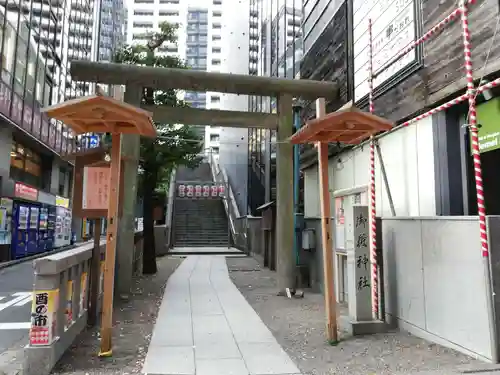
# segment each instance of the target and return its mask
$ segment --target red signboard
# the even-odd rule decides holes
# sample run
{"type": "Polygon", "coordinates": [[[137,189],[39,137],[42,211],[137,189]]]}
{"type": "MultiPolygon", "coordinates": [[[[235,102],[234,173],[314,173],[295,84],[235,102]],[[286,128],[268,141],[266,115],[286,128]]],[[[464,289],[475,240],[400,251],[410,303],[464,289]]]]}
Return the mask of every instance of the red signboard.
{"type": "Polygon", "coordinates": [[[28,200],[36,201],[38,198],[38,190],[32,187],[23,184],[16,181],[15,186],[15,197],[28,200]]]}
{"type": "Polygon", "coordinates": [[[193,197],[194,193],[194,189],[193,185],[187,185],[187,194],[185,194],[189,197],[193,197]]]}
{"type": "Polygon", "coordinates": [[[212,185],[211,188],[211,196],[213,197],[217,197],[218,195],[218,187],[216,185],[212,185]]]}
{"type": "Polygon", "coordinates": [[[210,195],[210,186],[208,185],[204,185],[203,188],[203,197],[209,197],[210,195]]]}

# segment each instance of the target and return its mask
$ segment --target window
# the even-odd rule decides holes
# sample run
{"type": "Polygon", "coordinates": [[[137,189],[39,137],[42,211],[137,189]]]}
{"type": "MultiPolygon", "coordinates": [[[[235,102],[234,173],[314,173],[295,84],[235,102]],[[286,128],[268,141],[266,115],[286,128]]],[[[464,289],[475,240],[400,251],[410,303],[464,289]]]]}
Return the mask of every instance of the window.
{"type": "Polygon", "coordinates": [[[219,59],[212,59],[212,65],[217,66],[221,64],[221,60],[219,59]]]}
{"type": "Polygon", "coordinates": [[[221,29],[221,24],[219,23],[213,23],[212,26],[213,29],[221,29]]]}
{"type": "Polygon", "coordinates": [[[14,141],[11,147],[10,158],[10,176],[15,180],[17,180],[39,188],[42,181],[42,159],[40,155],[32,150],[14,141]]]}
{"type": "Polygon", "coordinates": [[[212,147],[212,152],[215,154],[219,154],[219,147],[212,147]]]}
{"type": "Polygon", "coordinates": [[[212,41],[216,41],[221,40],[221,36],[219,35],[212,35],[212,41]]]}
{"type": "Polygon", "coordinates": [[[141,16],[153,16],[154,13],[153,10],[134,10],[134,15],[141,16]]]}
{"type": "Polygon", "coordinates": [[[153,4],[154,2],[154,0],[134,0],[134,3],[139,4],[153,4]]]}
{"type": "Polygon", "coordinates": [[[144,22],[133,22],[133,27],[138,28],[151,28],[153,27],[153,23],[151,22],[146,22],[142,21],[144,22]]]}
{"type": "Polygon", "coordinates": [[[213,5],[222,5],[222,0],[213,0],[213,5]]]}
{"type": "Polygon", "coordinates": [[[160,10],[159,12],[159,16],[179,16],[179,11],[167,10],[160,10]]]}
{"type": "Polygon", "coordinates": [[[179,4],[180,2],[180,0],[160,0],[160,4],[179,4]]]}
{"type": "Polygon", "coordinates": [[[220,101],[220,96],[211,96],[211,103],[219,103],[220,101]]]}
{"type": "Polygon", "coordinates": [[[212,49],[212,53],[221,53],[221,48],[219,47],[213,47],[212,49]]]}
{"type": "Polygon", "coordinates": [[[220,136],[216,134],[211,134],[210,137],[210,141],[213,142],[218,142],[220,138],[220,136]]]}
{"type": "Polygon", "coordinates": [[[222,12],[220,11],[213,11],[212,15],[214,16],[212,17],[220,17],[222,16],[222,12]]]}

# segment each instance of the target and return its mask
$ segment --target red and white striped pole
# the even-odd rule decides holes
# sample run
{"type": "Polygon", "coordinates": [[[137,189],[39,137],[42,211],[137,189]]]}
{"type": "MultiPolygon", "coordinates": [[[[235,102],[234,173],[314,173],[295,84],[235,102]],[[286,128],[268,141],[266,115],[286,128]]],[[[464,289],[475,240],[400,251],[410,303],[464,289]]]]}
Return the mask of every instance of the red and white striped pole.
{"type": "MultiPolygon", "coordinates": [[[[376,237],[376,201],[375,178],[375,140],[373,135],[370,140],[370,190],[369,201],[370,205],[369,220],[370,230],[369,228],[371,263],[372,267],[371,272],[371,281],[372,303],[373,314],[375,319],[379,319],[378,286],[377,248],[376,237]]],[[[369,19],[368,31],[369,35],[369,75],[368,79],[369,89],[369,112],[374,113],[373,92],[373,45],[372,24],[372,20],[369,19]]]]}
{"type": "Polygon", "coordinates": [[[470,34],[468,22],[468,6],[467,1],[462,0],[460,5],[461,11],[465,66],[467,86],[467,93],[469,105],[469,126],[471,137],[473,160],[475,181],[480,231],[480,235],[482,255],[485,259],[489,256],[488,241],[487,236],[485,203],[484,199],[482,173],[478,135],[475,93],[473,78],[473,70],[471,56],[471,49],[470,34]]]}

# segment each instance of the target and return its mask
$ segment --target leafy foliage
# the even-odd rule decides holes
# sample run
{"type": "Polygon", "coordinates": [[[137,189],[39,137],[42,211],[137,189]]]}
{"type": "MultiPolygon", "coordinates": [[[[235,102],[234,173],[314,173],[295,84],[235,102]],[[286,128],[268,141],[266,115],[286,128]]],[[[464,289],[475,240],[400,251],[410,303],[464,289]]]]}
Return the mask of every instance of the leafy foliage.
{"type": "MultiPolygon", "coordinates": [[[[141,138],[139,169],[139,191],[143,197],[144,233],[144,252],[143,273],[156,273],[156,258],[154,245],[153,198],[155,191],[165,185],[169,179],[171,172],[176,166],[183,165],[195,168],[202,160],[197,156],[203,149],[202,139],[193,127],[188,125],[155,123],[159,137],[153,139],[141,138]]],[[[160,25],[160,30],[147,35],[148,42],[144,45],[127,45],[115,54],[115,62],[142,66],[187,69],[186,63],[175,56],[158,55],[157,53],[164,43],[175,43],[177,39],[177,33],[178,25],[165,22],[160,25]]],[[[164,90],[156,90],[145,87],[141,104],[174,107],[188,107],[187,103],[179,99],[177,90],[172,89],[164,90]]]]}

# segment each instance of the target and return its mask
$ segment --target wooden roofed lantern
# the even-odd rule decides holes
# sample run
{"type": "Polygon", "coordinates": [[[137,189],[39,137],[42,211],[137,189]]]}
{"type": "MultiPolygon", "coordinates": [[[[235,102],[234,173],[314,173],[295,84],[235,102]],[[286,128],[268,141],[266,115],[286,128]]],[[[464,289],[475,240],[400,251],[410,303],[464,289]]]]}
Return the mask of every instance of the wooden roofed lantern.
{"type": "MultiPolygon", "coordinates": [[[[43,109],[48,116],[62,121],[78,135],[89,133],[111,133],[112,142],[109,154],[105,148],[88,151],[75,156],[75,177],[73,203],[73,209],[78,214],[97,219],[107,216],[106,251],[104,273],[104,281],[101,326],[101,347],[100,356],[111,356],[113,289],[116,256],[118,215],[122,206],[120,191],[124,185],[121,158],[121,134],[133,134],[148,137],[156,137],[156,129],[153,122],[151,113],[111,97],[102,95],[92,95],[71,100],[43,109]]],[[[93,275],[99,274],[99,251],[94,251],[92,263],[93,275]]],[[[101,238],[96,238],[94,243],[99,244],[101,238]]]]}
{"type": "Polygon", "coordinates": [[[292,144],[301,144],[312,143],[317,146],[318,152],[319,185],[322,232],[323,269],[325,284],[325,306],[328,341],[333,342],[338,342],[337,329],[337,312],[335,292],[335,283],[333,265],[333,254],[334,234],[330,221],[331,215],[329,186],[328,143],[337,143],[351,145],[356,145],[368,138],[380,132],[392,129],[393,125],[390,121],[360,110],[354,107],[351,102],[340,109],[330,114],[325,114],[325,99],[317,99],[316,104],[316,119],[309,121],[289,139],[292,144]]]}

